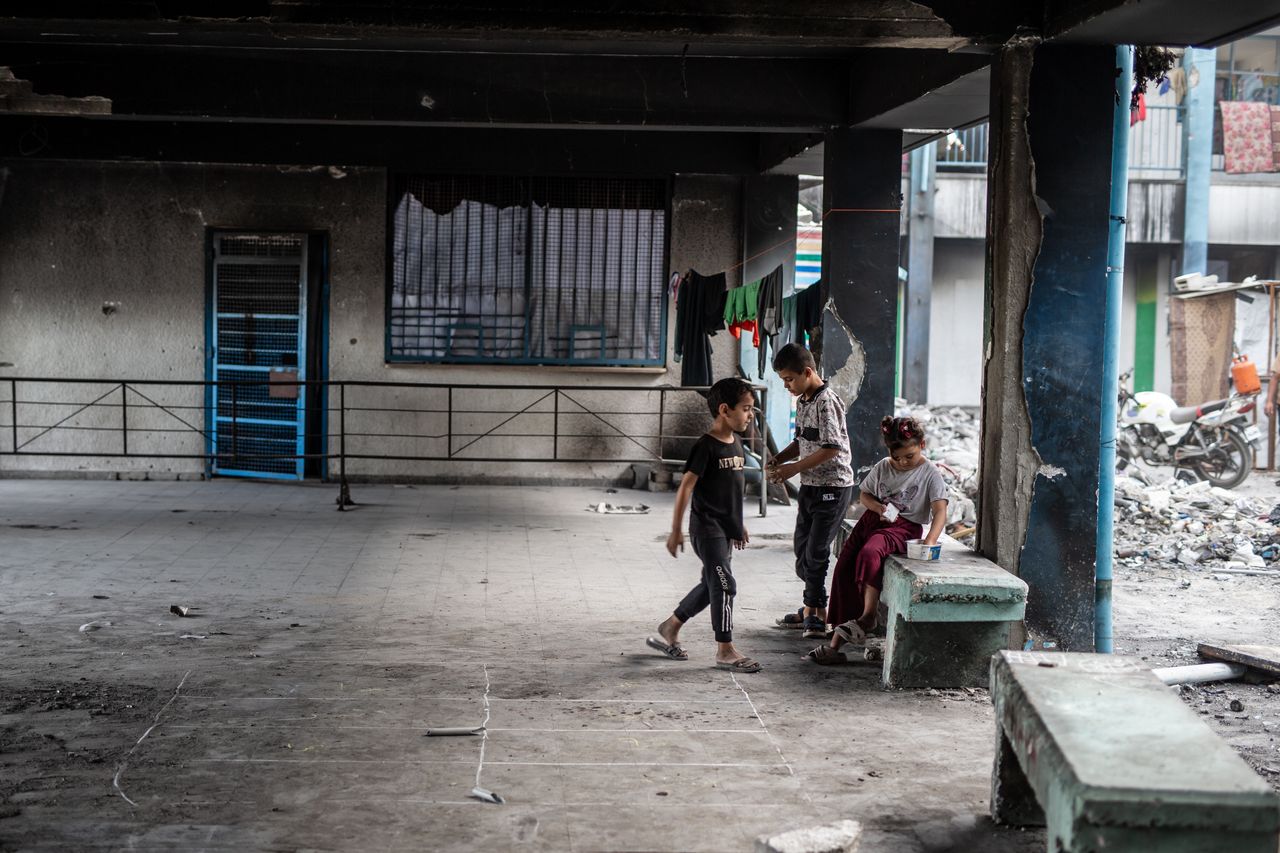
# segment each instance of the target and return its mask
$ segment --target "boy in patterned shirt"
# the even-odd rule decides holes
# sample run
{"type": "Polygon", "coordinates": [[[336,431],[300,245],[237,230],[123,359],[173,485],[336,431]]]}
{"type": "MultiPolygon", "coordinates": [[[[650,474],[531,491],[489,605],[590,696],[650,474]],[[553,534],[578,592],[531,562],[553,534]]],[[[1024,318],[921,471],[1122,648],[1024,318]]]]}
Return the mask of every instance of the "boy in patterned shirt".
{"type": "Polygon", "coordinates": [[[773,366],[789,392],[797,397],[796,439],[775,456],[768,473],[770,481],[781,482],[799,474],[801,483],[794,538],[795,572],[805,584],[802,608],[777,620],[779,627],[803,628],[805,638],[824,638],[826,633],[827,575],[832,542],[849,507],[856,481],[851,466],[851,456],[844,405],[837,395],[818,375],[812,354],[799,344],[791,343],[783,347],[776,355],[773,366]]]}

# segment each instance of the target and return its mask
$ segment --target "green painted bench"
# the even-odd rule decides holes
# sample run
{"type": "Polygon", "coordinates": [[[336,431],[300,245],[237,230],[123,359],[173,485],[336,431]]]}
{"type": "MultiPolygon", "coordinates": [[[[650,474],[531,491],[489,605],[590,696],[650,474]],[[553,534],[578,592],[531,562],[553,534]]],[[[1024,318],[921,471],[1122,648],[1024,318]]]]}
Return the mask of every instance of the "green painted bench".
{"type": "Polygon", "coordinates": [[[987,686],[991,655],[1008,647],[1010,627],[1024,618],[1028,586],[1024,581],[945,536],[940,561],[930,562],[911,560],[897,554],[886,559],[882,601],[888,618],[882,678],[886,687],[948,687],[987,686]]]}
{"type": "Polygon", "coordinates": [[[1075,653],[1002,651],[992,658],[990,683],[998,730],[990,812],[998,824],[1047,826],[1050,853],[1229,853],[1276,853],[1280,834],[1280,798],[1251,768],[1145,666],[1131,658],[1075,653]]]}

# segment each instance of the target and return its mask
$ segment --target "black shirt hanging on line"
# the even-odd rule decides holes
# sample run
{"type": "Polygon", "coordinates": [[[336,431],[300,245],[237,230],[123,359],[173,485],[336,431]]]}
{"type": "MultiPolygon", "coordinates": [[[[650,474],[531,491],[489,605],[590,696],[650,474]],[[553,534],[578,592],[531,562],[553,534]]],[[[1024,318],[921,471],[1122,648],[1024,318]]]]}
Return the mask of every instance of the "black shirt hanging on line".
{"type": "Polygon", "coordinates": [[[698,387],[711,385],[713,381],[711,358],[712,352],[708,336],[718,328],[724,328],[723,316],[726,276],[722,273],[707,278],[691,270],[679,286],[677,301],[676,355],[682,366],[681,385],[698,387]]]}
{"type": "Polygon", "coordinates": [[[703,435],[693,446],[684,470],[698,477],[693,493],[689,530],[692,537],[724,537],[732,541],[739,541],[744,538],[743,511],[745,480],[743,469],[745,461],[743,446],[736,434],[730,443],[724,443],[709,435],[703,435]]]}

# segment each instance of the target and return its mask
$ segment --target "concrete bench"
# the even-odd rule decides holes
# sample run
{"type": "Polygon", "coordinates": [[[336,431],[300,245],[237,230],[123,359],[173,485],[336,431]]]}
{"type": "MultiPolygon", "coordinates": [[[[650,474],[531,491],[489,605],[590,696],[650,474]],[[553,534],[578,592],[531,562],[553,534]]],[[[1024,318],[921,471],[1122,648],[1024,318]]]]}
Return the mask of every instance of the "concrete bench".
{"type": "Polygon", "coordinates": [[[1010,626],[1024,618],[1028,586],[1024,581],[945,536],[939,562],[914,561],[897,554],[886,559],[882,600],[887,613],[887,632],[882,677],[886,687],[946,687],[987,686],[991,655],[1008,647],[1010,626]]]}
{"type": "Polygon", "coordinates": [[[1152,851],[1276,853],[1280,829],[1280,798],[1261,778],[1151,671],[1132,658],[1074,653],[1002,651],[991,660],[991,690],[998,730],[990,812],[999,824],[1048,826],[1048,850],[1054,853],[1148,853],[1152,851]]]}

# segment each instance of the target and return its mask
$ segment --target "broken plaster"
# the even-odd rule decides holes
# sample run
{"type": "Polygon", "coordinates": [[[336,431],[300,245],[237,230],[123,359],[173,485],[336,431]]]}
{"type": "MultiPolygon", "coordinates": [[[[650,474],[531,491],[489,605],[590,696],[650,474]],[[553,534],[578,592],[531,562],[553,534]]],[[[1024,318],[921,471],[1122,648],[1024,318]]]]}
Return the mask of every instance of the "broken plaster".
{"type": "Polygon", "coordinates": [[[860,389],[866,374],[866,357],[864,347],[840,316],[834,301],[829,298],[825,307],[847,337],[850,344],[850,355],[845,361],[827,380],[839,397],[845,401],[846,406],[850,405],[858,398],[860,389]]]}

